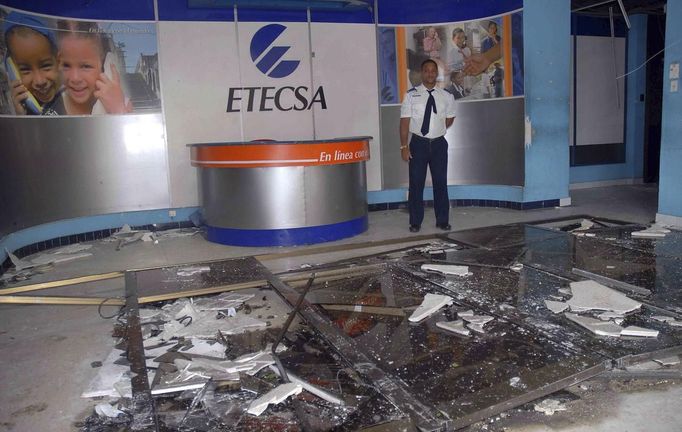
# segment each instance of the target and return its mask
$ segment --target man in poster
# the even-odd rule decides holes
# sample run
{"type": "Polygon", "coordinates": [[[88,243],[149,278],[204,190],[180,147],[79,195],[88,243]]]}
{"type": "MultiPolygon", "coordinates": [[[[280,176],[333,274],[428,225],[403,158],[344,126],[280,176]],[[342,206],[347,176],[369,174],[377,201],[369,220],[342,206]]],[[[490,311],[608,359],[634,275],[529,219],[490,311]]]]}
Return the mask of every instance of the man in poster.
{"type": "Polygon", "coordinates": [[[422,84],[409,90],[405,96],[401,108],[400,130],[401,152],[402,159],[409,163],[409,195],[408,199],[410,232],[416,232],[420,230],[424,215],[423,191],[425,183],[427,167],[431,170],[436,221],[436,227],[447,231],[451,229],[449,222],[449,200],[447,188],[447,154],[448,144],[444,136],[447,128],[451,126],[454,120],[454,100],[453,95],[442,89],[436,87],[438,68],[435,60],[427,59],[421,65],[422,84]],[[412,136],[408,144],[408,137],[411,132],[412,136]]]}

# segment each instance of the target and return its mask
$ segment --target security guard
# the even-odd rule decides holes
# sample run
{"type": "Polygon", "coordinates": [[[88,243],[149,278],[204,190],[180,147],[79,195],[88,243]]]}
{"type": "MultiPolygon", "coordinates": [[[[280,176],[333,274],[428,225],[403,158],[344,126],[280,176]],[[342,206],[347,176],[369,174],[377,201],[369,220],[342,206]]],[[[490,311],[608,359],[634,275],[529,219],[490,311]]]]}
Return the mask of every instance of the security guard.
{"type": "Polygon", "coordinates": [[[437,227],[446,231],[451,229],[449,222],[449,200],[447,188],[447,156],[448,143],[444,137],[446,130],[454,122],[454,97],[445,90],[435,87],[438,71],[437,63],[429,58],[421,64],[422,84],[409,90],[405,96],[401,108],[400,130],[401,152],[402,159],[409,163],[409,195],[408,199],[410,232],[416,232],[420,230],[424,215],[423,191],[425,183],[427,167],[430,167],[433,185],[434,207],[437,227]],[[408,133],[413,134],[408,145],[408,133]]]}

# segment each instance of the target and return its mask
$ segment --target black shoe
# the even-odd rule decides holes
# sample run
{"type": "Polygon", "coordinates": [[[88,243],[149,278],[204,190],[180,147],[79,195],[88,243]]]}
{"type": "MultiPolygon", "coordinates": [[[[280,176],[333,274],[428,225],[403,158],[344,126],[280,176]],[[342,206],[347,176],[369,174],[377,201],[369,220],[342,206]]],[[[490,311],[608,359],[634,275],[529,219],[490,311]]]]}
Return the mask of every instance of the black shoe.
{"type": "Polygon", "coordinates": [[[409,230],[411,232],[415,233],[420,231],[420,226],[418,225],[410,225],[409,230]]]}
{"type": "Polygon", "coordinates": [[[437,224],[436,226],[442,230],[446,231],[450,231],[452,227],[451,226],[450,224],[446,223],[444,224],[437,224]]]}

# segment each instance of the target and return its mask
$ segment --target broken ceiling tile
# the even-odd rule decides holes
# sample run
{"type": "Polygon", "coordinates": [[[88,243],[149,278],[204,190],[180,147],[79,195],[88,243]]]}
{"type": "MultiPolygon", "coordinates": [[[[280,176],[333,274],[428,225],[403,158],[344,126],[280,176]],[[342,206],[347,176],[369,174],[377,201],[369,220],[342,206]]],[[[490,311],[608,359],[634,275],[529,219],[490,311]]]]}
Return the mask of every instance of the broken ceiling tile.
{"type": "Polygon", "coordinates": [[[572,292],[570,288],[568,287],[563,287],[565,288],[560,288],[559,287],[558,292],[563,295],[568,295],[568,296],[572,295],[572,292]]]}
{"type": "Polygon", "coordinates": [[[119,415],[124,413],[124,412],[116,408],[108,403],[100,403],[95,406],[95,412],[101,417],[115,418],[119,415]]]}
{"type": "Polygon", "coordinates": [[[584,280],[586,281],[574,282],[570,284],[573,295],[567,302],[573,311],[600,310],[618,312],[622,314],[636,310],[641,307],[641,303],[635,301],[621,293],[591,280],[584,280]]]}
{"type": "Polygon", "coordinates": [[[570,313],[565,313],[564,316],[570,320],[598,335],[615,337],[619,337],[623,328],[609,321],[603,321],[589,317],[585,317],[570,313]]]}
{"type": "Polygon", "coordinates": [[[468,316],[472,316],[474,315],[474,311],[470,309],[469,310],[457,312],[457,315],[461,317],[468,316]]]}
{"type": "Polygon", "coordinates": [[[301,393],[303,389],[300,384],[291,383],[287,383],[279,386],[251,402],[247,411],[250,414],[258,416],[264,412],[270,404],[278,404],[285,400],[291,396],[301,393]]]}
{"type": "Polygon", "coordinates": [[[441,321],[436,323],[437,327],[442,329],[448,331],[465,336],[471,336],[471,331],[464,327],[464,321],[460,319],[453,321],[441,321]]]}
{"type": "Polygon", "coordinates": [[[183,277],[187,277],[202,273],[210,272],[211,269],[210,266],[193,266],[189,267],[182,267],[177,270],[177,275],[183,277]]]}
{"type": "Polygon", "coordinates": [[[181,349],[180,352],[184,354],[199,355],[223,359],[226,357],[225,352],[226,348],[221,343],[217,342],[212,343],[208,341],[196,338],[191,338],[191,342],[192,346],[186,349],[181,349]]]}
{"type": "Polygon", "coordinates": [[[86,252],[82,252],[80,253],[67,254],[63,253],[48,253],[42,254],[36,257],[31,259],[32,263],[37,265],[54,264],[66,262],[84,258],[92,256],[92,253],[86,252]]]}
{"type": "Polygon", "coordinates": [[[484,315],[461,315],[462,319],[467,322],[467,327],[472,330],[479,333],[485,333],[484,328],[485,324],[493,320],[494,318],[490,316],[484,315]]]}
{"type": "Polygon", "coordinates": [[[664,237],[672,231],[662,226],[654,224],[649,227],[643,230],[638,231],[634,231],[631,233],[632,237],[639,238],[660,238],[664,237]]]}
{"type": "Polygon", "coordinates": [[[621,336],[630,336],[641,337],[658,338],[659,330],[648,329],[636,326],[629,326],[624,328],[621,332],[621,336]]]}
{"type": "Polygon", "coordinates": [[[680,360],[679,356],[668,356],[670,357],[653,358],[653,362],[654,361],[664,366],[673,366],[679,364],[680,364],[680,360]]]}
{"type": "Polygon", "coordinates": [[[567,410],[566,406],[559,401],[554,399],[546,399],[538,403],[534,406],[535,411],[542,412],[546,415],[550,416],[554,414],[555,412],[559,411],[563,411],[567,410]]]}
{"type": "Polygon", "coordinates": [[[669,325],[676,327],[682,327],[682,321],[676,319],[672,317],[663,315],[655,315],[657,316],[652,316],[651,318],[657,321],[663,322],[669,325]]]}
{"type": "Polygon", "coordinates": [[[565,311],[569,306],[567,303],[563,302],[548,300],[544,300],[546,307],[556,314],[565,311]]]}
{"type": "Polygon", "coordinates": [[[453,298],[443,295],[427,293],[422,303],[412,314],[408,319],[411,322],[418,322],[434,313],[444,306],[453,304],[453,298]]]}
{"type": "Polygon", "coordinates": [[[469,272],[469,267],[467,266],[456,265],[438,264],[424,264],[420,267],[422,271],[427,271],[439,273],[446,275],[467,276],[473,274],[469,272]]]}
{"type": "Polygon", "coordinates": [[[102,362],[102,366],[98,370],[97,375],[91,380],[86,390],[81,395],[82,398],[90,398],[107,396],[112,397],[120,396],[113,385],[119,381],[124,379],[131,368],[127,365],[122,365],[114,363],[126,352],[117,349],[113,349],[105,360],[102,362]]]}
{"type": "Polygon", "coordinates": [[[218,296],[203,298],[198,298],[192,301],[195,309],[200,311],[221,310],[227,310],[231,308],[236,308],[240,306],[245,302],[256,296],[253,294],[224,293],[218,296]]]}
{"type": "Polygon", "coordinates": [[[520,272],[523,268],[523,264],[521,263],[516,263],[510,266],[510,270],[517,272],[520,272]]]}
{"type": "MultiPolygon", "coordinates": [[[[340,398],[328,391],[312,384],[302,379],[291,372],[290,371],[286,371],[288,377],[290,382],[299,385],[304,389],[320,398],[325,400],[333,404],[342,406],[346,405],[344,401],[340,398]]],[[[269,367],[273,372],[279,376],[281,376],[279,369],[274,365],[270,365],[269,367]]]]}
{"type": "Polygon", "coordinates": [[[605,311],[597,316],[600,320],[605,321],[612,320],[618,320],[624,318],[623,314],[615,312],[609,311],[605,311]]]}

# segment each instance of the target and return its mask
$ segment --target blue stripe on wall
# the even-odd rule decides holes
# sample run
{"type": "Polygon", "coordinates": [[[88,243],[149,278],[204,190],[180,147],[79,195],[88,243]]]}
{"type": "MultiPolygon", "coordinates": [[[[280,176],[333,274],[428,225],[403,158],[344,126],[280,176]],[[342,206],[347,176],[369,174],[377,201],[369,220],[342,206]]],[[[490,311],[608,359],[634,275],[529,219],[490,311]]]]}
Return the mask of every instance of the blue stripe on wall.
{"type": "MultiPolygon", "coordinates": [[[[91,0],[87,1],[81,0],[61,0],[57,1],[39,0],[3,0],[2,5],[26,11],[49,15],[94,20],[155,20],[153,0],[91,0]]],[[[164,0],[159,3],[162,3],[170,0],[164,0]]]]}
{"type": "Polygon", "coordinates": [[[436,0],[426,1],[404,0],[378,0],[378,18],[379,24],[413,24],[432,23],[453,22],[464,21],[498,15],[519,9],[523,6],[523,0],[436,0]]]}

